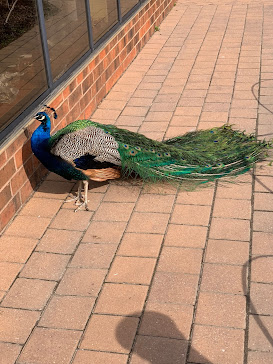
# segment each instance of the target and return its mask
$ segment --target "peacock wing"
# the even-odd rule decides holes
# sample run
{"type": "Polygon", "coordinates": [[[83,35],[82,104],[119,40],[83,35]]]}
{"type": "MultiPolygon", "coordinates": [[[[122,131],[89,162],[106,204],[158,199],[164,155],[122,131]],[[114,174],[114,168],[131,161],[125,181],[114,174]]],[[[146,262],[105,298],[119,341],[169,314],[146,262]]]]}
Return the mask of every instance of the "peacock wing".
{"type": "Polygon", "coordinates": [[[119,146],[114,137],[112,136],[106,131],[93,125],[91,125],[84,128],[62,134],[53,145],[50,150],[53,155],[61,157],[64,160],[71,163],[79,159],[84,156],[88,156],[93,157],[94,161],[103,163],[107,162],[118,166],[121,164],[118,149],[119,146]]]}

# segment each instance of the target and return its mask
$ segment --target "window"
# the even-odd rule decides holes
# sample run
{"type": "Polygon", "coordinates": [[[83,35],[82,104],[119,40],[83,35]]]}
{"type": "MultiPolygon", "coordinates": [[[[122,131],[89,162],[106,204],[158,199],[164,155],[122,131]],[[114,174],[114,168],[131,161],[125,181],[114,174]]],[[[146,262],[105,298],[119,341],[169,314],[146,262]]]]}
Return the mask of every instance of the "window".
{"type": "MultiPolygon", "coordinates": [[[[81,56],[87,52],[89,48],[89,44],[85,4],[85,0],[50,0],[50,9],[45,20],[47,38],[53,81],[55,81],[77,61],[81,56]]],[[[43,0],[43,6],[44,10],[47,8],[48,4],[47,0],[43,0]]]]}
{"type": "Polygon", "coordinates": [[[1,61],[0,66],[0,132],[29,105],[40,95],[47,89],[46,77],[41,44],[36,5],[34,0],[22,0],[17,2],[12,10],[7,7],[7,1],[0,1],[0,20],[1,24],[0,33],[0,57],[1,61]]]}
{"type": "Polygon", "coordinates": [[[116,29],[122,22],[126,21],[126,17],[135,6],[145,0],[0,0],[0,144],[15,128],[21,128],[20,123],[37,105],[69,76],[71,72],[79,66],[81,61],[87,58],[92,51],[99,45],[99,40],[103,37],[110,36],[112,29],[116,29]]]}
{"type": "Polygon", "coordinates": [[[121,6],[121,12],[122,16],[123,16],[129,12],[133,7],[139,3],[139,0],[120,0],[121,6]]]}

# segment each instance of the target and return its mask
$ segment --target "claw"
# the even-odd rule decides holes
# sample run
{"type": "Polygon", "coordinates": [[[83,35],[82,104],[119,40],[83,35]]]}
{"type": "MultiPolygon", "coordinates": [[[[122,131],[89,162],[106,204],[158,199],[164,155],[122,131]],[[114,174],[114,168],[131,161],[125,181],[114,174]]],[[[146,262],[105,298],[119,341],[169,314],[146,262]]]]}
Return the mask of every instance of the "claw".
{"type": "Polygon", "coordinates": [[[86,180],[83,181],[84,187],[84,197],[83,199],[81,195],[81,199],[77,199],[79,200],[75,204],[79,206],[73,211],[75,212],[79,211],[84,205],[85,210],[89,212],[88,203],[89,202],[87,198],[88,192],[88,181],[86,180]]]}

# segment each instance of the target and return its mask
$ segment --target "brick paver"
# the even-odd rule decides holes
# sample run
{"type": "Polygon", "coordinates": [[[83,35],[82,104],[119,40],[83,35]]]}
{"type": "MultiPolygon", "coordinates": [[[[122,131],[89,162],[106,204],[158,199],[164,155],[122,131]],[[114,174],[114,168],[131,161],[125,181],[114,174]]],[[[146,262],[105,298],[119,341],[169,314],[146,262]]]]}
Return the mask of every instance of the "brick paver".
{"type": "MultiPolygon", "coordinates": [[[[3,233],[0,243],[0,364],[25,363],[110,364],[268,364],[273,362],[273,274],[273,168],[262,162],[255,170],[226,185],[220,181],[209,188],[192,192],[178,191],[176,187],[165,184],[156,186],[143,185],[137,181],[112,181],[108,183],[90,183],[89,198],[90,211],[73,212],[73,203],[63,203],[76,185],[50,174],[3,233]]],[[[93,114],[91,119],[103,123],[112,123],[159,140],[192,130],[219,126],[227,122],[240,129],[256,133],[262,138],[272,138],[273,80],[273,0],[208,1],[178,0],[176,5],[150,40],[93,114]]]]}

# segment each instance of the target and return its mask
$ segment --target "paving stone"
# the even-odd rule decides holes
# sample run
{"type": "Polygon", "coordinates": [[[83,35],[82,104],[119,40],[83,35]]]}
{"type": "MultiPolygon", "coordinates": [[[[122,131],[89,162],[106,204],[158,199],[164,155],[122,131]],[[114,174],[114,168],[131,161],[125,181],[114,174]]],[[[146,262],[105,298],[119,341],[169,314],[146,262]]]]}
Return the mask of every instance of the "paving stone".
{"type": "Polygon", "coordinates": [[[273,316],[273,309],[272,305],[273,293],[273,285],[269,284],[256,283],[252,282],[251,284],[250,297],[251,302],[250,303],[250,312],[254,314],[270,315],[273,316]]]}
{"type": "Polygon", "coordinates": [[[64,295],[87,296],[91,296],[96,297],[100,290],[105,277],[108,270],[101,269],[81,268],[68,268],[65,273],[57,288],[56,293],[59,295],[64,295]]]}
{"type": "Polygon", "coordinates": [[[130,220],[127,228],[127,232],[144,233],[155,233],[162,234],[165,232],[167,224],[169,219],[169,215],[168,214],[158,213],[134,212],[130,220]]]}
{"type": "Polygon", "coordinates": [[[106,280],[108,282],[131,283],[148,285],[151,281],[156,262],[156,260],[152,258],[128,257],[117,256],[114,260],[106,280]]]}
{"type": "Polygon", "coordinates": [[[115,353],[129,353],[131,349],[137,328],[139,319],[135,317],[127,317],[115,316],[93,315],[90,320],[87,327],[83,340],[80,346],[81,349],[95,350],[100,351],[109,351],[115,353]]]}
{"type": "Polygon", "coordinates": [[[36,192],[34,194],[35,199],[37,197],[49,199],[51,198],[55,199],[64,200],[67,196],[69,192],[70,192],[74,184],[70,182],[66,181],[44,181],[40,186],[36,192]]]}
{"type": "Polygon", "coordinates": [[[248,364],[266,364],[270,363],[273,359],[273,354],[269,352],[261,352],[249,351],[248,354],[248,364]]]}
{"type": "Polygon", "coordinates": [[[250,350],[257,351],[273,352],[272,346],[268,338],[273,328],[273,316],[250,315],[249,320],[249,339],[248,346],[250,350]]]}
{"type": "Polygon", "coordinates": [[[198,275],[192,275],[180,273],[168,272],[159,272],[161,271],[155,273],[155,274],[149,295],[148,302],[163,303],[184,304],[193,305],[195,302],[197,292],[198,280],[199,279],[198,275]]]}
{"type": "Polygon", "coordinates": [[[144,336],[138,335],[133,351],[131,362],[133,364],[140,364],[145,362],[161,364],[167,363],[169,362],[173,364],[186,364],[187,345],[187,341],[168,338],[155,337],[149,336],[144,336]]]}
{"type": "Polygon", "coordinates": [[[222,364],[237,363],[243,363],[244,351],[244,330],[228,328],[195,325],[193,333],[192,346],[189,357],[189,362],[198,363],[207,363],[209,362],[222,364]]]}
{"type": "Polygon", "coordinates": [[[6,308],[0,307],[0,340],[4,342],[16,343],[20,344],[24,344],[36,323],[39,318],[40,314],[39,312],[22,310],[18,309],[6,308]]]}
{"type": "Polygon", "coordinates": [[[252,248],[252,253],[255,255],[264,255],[273,254],[273,247],[272,243],[273,239],[273,234],[264,232],[253,232],[252,243],[253,247],[252,248]]]}
{"type": "Polygon", "coordinates": [[[21,273],[20,272],[20,277],[32,278],[58,281],[62,276],[69,261],[70,257],[69,255],[54,254],[50,253],[38,252],[34,252],[24,267],[21,273]]]}
{"type": "Polygon", "coordinates": [[[175,247],[164,247],[159,261],[158,267],[158,271],[172,272],[181,273],[195,274],[199,274],[200,270],[200,266],[202,257],[202,250],[200,249],[181,248],[175,247]]]}
{"type": "Polygon", "coordinates": [[[51,220],[49,218],[30,216],[17,216],[15,219],[5,232],[5,235],[9,235],[23,237],[28,238],[37,239],[41,238],[49,224],[51,220]]]}
{"type": "Polygon", "coordinates": [[[82,232],[78,231],[73,231],[54,229],[47,229],[47,230],[41,240],[36,249],[36,251],[40,251],[52,253],[69,254],[73,253],[81,238],[82,232]]]}
{"type": "Polygon", "coordinates": [[[182,340],[189,337],[193,315],[193,307],[188,305],[182,305],[162,303],[153,303],[149,302],[145,309],[139,330],[139,335],[162,337],[170,338],[174,338],[182,340]]]}
{"type": "Polygon", "coordinates": [[[209,239],[206,252],[205,261],[211,263],[233,264],[244,265],[248,261],[249,257],[249,243],[240,241],[220,240],[215,240],[209,239]]]}
{"type": "Polygon", "coordinates": [[[11,364],[15,363],[18,356],[22,348],[20,345],[13,344],[7,343],[0,343],[0,351],[1,353],[0,364],[11,364]]]}
{"type": "Polygon", "coordinates": [[[111,363],[116,364],[126,364],[128,359],[128,356],[124,354],[111,353],[94,351],[90,351],[78,350],[74,360],[73,364],[107,364],[111,363]]]}
{"type": "Polygon", "coordinates": [[[160,195],[146,194],[142,194],[139,199],[136,205],[135,210],[135,211],[144,212],[170,213],[171,212],[174,201],[174,196],[172,195],[160,195]]]}
{"type": "Polygon", "coordinates": [[[148,287],[138,285],[120,284],[116,284],[106,283],[103,287],[94,311],[96,313],[104,314],[123,315],[130,315],[134,312],[136,313],[135,316],[141,316],[142,311],[147,294],[148,290],[148,287]]]}
{"type": "Polygon", "coordinates": [[[171,220],[171,222],[177,224],[198,225],[207,226],[209,222],[210,212],[211,210],[210,206],[182,205],[179,204],[175,205],[171,220]]]}
{"type": "Polygon", "coordinates": [[[252,258],[251,269],[251,280],[255,282],[271,283],[273,282],[273,278],[271,273],[273,268],[273,256],[269,256],[261,257],[258,256],[253,259],[252,258]]]}
{"type": "Polygon", "coordinates": [[[126,186],[110,185],[103,199],[104,202],[121,202],[125,203],[136,202],[140,192],[140,188],[136,186],[126,186]]]}
{"type": "Polygon", "coordinates": [[[250,223],[248,220],[219,218],[214,217],[211,222],[210,237],[212,239],[232,240],[249,241],[250,237],[250,223]]]}
{"type": "Polygon", "coordinates": [[[16,277],[19,273],[23,266],[23,265],[18,263],[0,262],[0,290],[5,291],[9,289],[16,277]]]}
{"type": "MultiPolygon", "coordinates": [[[[242,268],[241,266],[210,264],[205,263],[203,273],[201,284],[201,291],[217,292],[239,294],[246,294],[243,290],[242,281],[242,268]]],[[[243,278],[246,280],[246,277],[243,278]]]]}
{"type": "Polygon", "coordinates": [[[75,214],[74,210],[63,209],[58,212],[58,213],[52,222],[50,226],[52,228],[68,230],[84,231],[87,228],[93,213],[88,211],[79,211],[75,214]]]}
{"type": "Polygon", "coordinates": [[[28,342],[25,346],[17,362],[21,364],[25,363],[42,364],[55,363],[66,364],[70,363],[73,354],[76,348],[82,332],[70,330],[53,329],[41,328],[36,328],[33,332],[28,342]]]}
{"type": "Polygon", "coordinates": [[[250,219],[251,217],[251,201],[249,200],[239,200],[225,199],[224,201],[221,199],[216,199],[215,202],[213,212],[213,216],[216,217],[226,218],[241,219],[250,219]]]}
{"type": "Polygon", "coordinates": [[[164,243],[167,246],[187,247],[196,248],[204,248],[206,241],[207,232],[207,228],[202,226],[181,225],[173,224],[169,224],[164,243]]]}
{"type": "Polygon", "coordinates": [[[129,256],[150,257],[157,257],[163,240],[163,235],[159,234],[145,234],[129,233],[125,233],[117,253],[119,255],[129,256]]]}
{"type": "Polygon", "coordinates": [[[104,221],[92,221],[87,230],[81,242],[90,243],[107,243],[118,244],[121,238],[126,227],[126,222],[104,221]]]}
{"type": "Polygon", "coordinates": [[[0,239],[0,261],[18,263],[25,263],[31,254],[36,245],[38,241],[35,239],[3,235],[0,239]]]}
{"type": "Polygon", "coordinates": [[[273,210],[272,212],[262,211],[254,211],[253,222],[253,230],[256,231],[260,231],[264,232],[273,233],[273,210]]]}
{"type": "Polygon", "coordinates": [[[42,310],[46,304],[55,287],[56,283],[48,281],[35,279],[30,279],[18,278],[13,285],[2,302],[2,306],[24,309],[33,310],[42,310]]]}
{"type": "Polygon", "coordinates": [[[70,264],[71,267],[91,268],[108,269],[115,253],[116,249],[115,245],[111,244],[112,245],[102,244],[81,244],[78,248],[70,264]]]}
{"type": "Polygon", "coordinates": [[[44,198],[31,198],[20,212],[19,214],[22,215],[30,216],[43,217],[50,218],[54,217],[57,212],[60,208],[62,204],[62,201],[60,200],[44,198]]]}
{"type": "Polygon", "coordinates": [[[119,203],[103,202],[98,209],[94,216],[94,220],[101,221],[128,221],[132,212],[134,205],[133,203],[119,203]]]}
{"type": "Polygon", "coordinates": [[[177,198],[176,203],[179,203],[187,205],[207,205],[211,206],[212,202],[214,191],[211,187],[210,189],[205,189],[201,191],[193,191],[189,192],[187,191],[183,191],[179,192],[177,198]]]}
{"type": "Polygon", "coordinates": [[[41,319],[39,323],[39,326],[55,328],[69,329],[82,330],[84,329],[90,314],[94,305],[95,299],[90,297],[64,296],[53,296],[49,304],[45,310],[41,319]]]}
{"type": "Polygon", "coordinates": [[[195,321],[196,324],[219,326],[245,329],[246,302],[245,297],[238,295],[225,294],[213,293],[209,293],[201,292],[199,296],[196,316],[195,321]]]}

